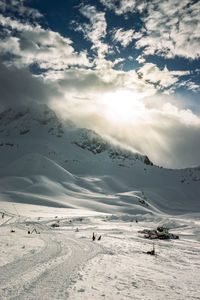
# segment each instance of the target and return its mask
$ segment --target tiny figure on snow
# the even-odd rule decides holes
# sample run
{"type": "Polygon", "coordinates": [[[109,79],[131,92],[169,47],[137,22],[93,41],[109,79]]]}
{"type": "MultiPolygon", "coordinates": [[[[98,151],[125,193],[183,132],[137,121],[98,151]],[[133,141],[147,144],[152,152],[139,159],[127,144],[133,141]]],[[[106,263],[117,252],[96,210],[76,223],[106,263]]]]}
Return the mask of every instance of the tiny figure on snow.
{"type": "Polygon", "coordinates": [[[95,241],[95,237],[96,238],[94,234],[94,231],[93,233],[92,240],[95,241]]]}
{"type": "Polygon", "coordinates": [[[102,240],[101,239],[101,234],[98,238],[98,241],[102,240]]]}
{"type": "Polygon", "coordinates": [[[3,212],[2,215],[2,219],[4,219],[5,214],[3,212]]]}

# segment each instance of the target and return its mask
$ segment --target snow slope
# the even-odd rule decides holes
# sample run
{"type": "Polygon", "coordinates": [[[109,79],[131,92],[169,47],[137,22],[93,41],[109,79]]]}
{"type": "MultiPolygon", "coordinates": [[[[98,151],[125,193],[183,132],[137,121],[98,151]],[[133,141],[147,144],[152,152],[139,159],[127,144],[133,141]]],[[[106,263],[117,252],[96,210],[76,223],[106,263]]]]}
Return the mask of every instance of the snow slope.
{"type": "Polygon", "coordinates": [[[69,121],[59,120],[55,113],[45,106],[30,110],[26,108],[20,108],[20,110],[8,110],[0,115],[0,153],[1,157],[0,180],[0,199],[10,201],[41,205],[74,208],[83,208],[101,212],[139,214],[153,213],[182,214],[200,212],[200,168],[178,170],[166,169],[154,166],[146,156],[123,149],[116,145],[112,145],[97,134],[90,130],[77,128],[69,121]]]}

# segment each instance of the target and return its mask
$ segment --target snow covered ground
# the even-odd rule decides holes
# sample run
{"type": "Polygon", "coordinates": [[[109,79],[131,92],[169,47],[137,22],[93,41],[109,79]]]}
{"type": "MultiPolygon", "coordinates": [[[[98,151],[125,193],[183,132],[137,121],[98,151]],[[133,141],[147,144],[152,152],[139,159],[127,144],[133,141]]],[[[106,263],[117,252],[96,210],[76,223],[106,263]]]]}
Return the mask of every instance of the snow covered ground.
{"type": "Polygon", "coordinates": [[[0,218],[0,233],[1,237],[0,250],[0,299],[96,299],[177,299],[181,300],[192,299],[200,299],[199,289],[200,279],[200,226],[199,215],[195,214],[171,217],[165,214],[145,214],[134,215],[118,214],[114,215],[84,210],[48,207],[7,202],[0,202],[0,211],[5,213],[4,218],[0,218]],[[145,238],[137,232],[145,228],[153,229],[162,224],[168,225],[170,232],[178,234],[181,238],[177,240],[154,240],[156,256],[147,255],[146,252],[152,249],[153,241],[145,238]],[[101,234],[101,240],[92,241],[93,231],[98,238],[101,234]],[[34,228],[37,232],[29,234],[34,228]],[[138,223],[135,222],[137,217],[138,223]]]}
{"type": "Polygon", "coordinates": [[[74,299],[107,299],[111,300],[138,299],[152,300],[169,299],[181,300],[200,299],[199,287],[200,281],[200,167],[175,170],[152,165],[146,156],[133,152],[110,143],[91,130],[78,128],[69,122],[63,124],[54,113],[45,106],[42,111],[31,111],[26,109],[22,111],[8,110],[0,114],[0,245],[0,300],[14,299],[18,300],[29,299],[45,300],[74,299]],[[154,229],[163,224],[167,225],[171,232],[180,236],[179,240],[155,240],[156,256],[147,255],[146,252],[152,250],[153,242],[137,232],[146,229],[154,229]],[[93,231],[101,240],[92,241],[93,231]]]}

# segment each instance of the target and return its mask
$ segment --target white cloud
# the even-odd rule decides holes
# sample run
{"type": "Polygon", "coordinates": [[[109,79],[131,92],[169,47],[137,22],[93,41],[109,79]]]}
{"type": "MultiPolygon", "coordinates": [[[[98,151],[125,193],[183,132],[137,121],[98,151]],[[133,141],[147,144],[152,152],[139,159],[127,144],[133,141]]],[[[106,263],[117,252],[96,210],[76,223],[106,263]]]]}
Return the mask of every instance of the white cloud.
{"type": "Polygon", "coordinates": [[[159,69],[156,64],[150,63],[145,63],[138,71],[138,73],[142,79],[152,83],[156,83],[158,89],[168,88],[170,88],[173,84],[175,89],[175,84],[179,81],[179,77],[182,76],[188,75],[191,73],[188,71],[169,71],[166,66],[165,66],[163,70],[159,69]]]}
{"type": "Polygon", "coordinates": [[[141,18],[144,24],[140,31],[135,36],[138,40],[136,44],[138,48],[145,48],[142,53],[145,55],[158,55],[173,59],[175,56],[179,56],[191,59],[200,58],[200,24],[199,20],[200,12],[200,1],[182,0],[184,1],[176,0],[170,0],[162,1],[154,0],[150,1],[122,0],[100,0],[103,5],[112,10],[118,15],[122,15],[126,16],[127,13],[133,13],[138,12],[142,13],[141,18]]]}
{"type": "Polygon", "coordinates": [[[113,41],[119,42],[123,47],[125,47],[131,43],[134,37],[134,30],[130,29],[131,30],[124,30],[121,28],[114,30],[113,41]]]}
{"type": "Polygon", "coordinates": [[[144,63],[146,61],[144,57],[141,55],[139,55],[136,59],[136,61],[139,61],[137,62],[141,64],[144,63]]]}
{"type": "Polygon", "coordinates": [[[184,87],[188,89],[189,90],[193,91],[194,92],[200,92],[200,85],[190,80],[188,80],[180,82],[178,86],[180,87],[184,87]]]}
{"type": "Polygon", "coordinates": [[[131,13],[139,11],[140,12],[141,12],[145,9],[146,5],[146,1],[142,0],[138,1],[139,0],[101,0],[99,1],[109,9],[114,10],[114,12],[118,15],[126,14],[127,13],[131,12],[131,13]]]}
{"type": "Polygon", "coordinates": [[[189,0],[180,1],[176,0],[159,1],[153,0],[147,5],[147,14],[143,18],[146,31],[142,38],[137,41],[137,47],[140,48],[145,47],[143,54],[148,55],[152,55],[156,54],[170,58],[174,58],[176,56],[181,56],[187,58],[194,59],[200,57],[200,25],[199,21],[200,9],[200,3],[198,0],[196,3],[189,0]]]}
{"type": "Polygon", "coordinates": [[[4,17],[0,14],[0,23],[4,28],[4,32],[6,36],[1,40],[0,47],[0,52],[5,54],[6,53],[12,54],[13,58],[11,62],[7,62],[21,67],[29,65],[33,63],[37,63],[40,67],[46,69],[50,68],[57,69],[64,69],[72,65],[91,66],[85,50],[79,53],[75,52],[70,39],[62,36],[58,33],[50,30],[46,30],[42,28],[38,25],[34,25],[27,23],[23,23],[17,20],[14,20],[9,17],[4,17]],[[15,37],[12,36],[13,29],[15,32],[15,37]]]}
{"type": "Polygon", "coordinates": [[[95,6],[85,5],[87,6],[82,6],[80,9],[81,14],[90,20],[90,24],[85,23],[78,26],[77,26],[76,30],[81,31],[84,33],[85,38],[92,42],[93,45],[92,45],[91,49],[93,49],[97,50],[98,58],[103,59],[105,55],[109,50],[110,46],[108,45],[103,41],[106,36],[107,32],[107,23],[105,18],[105,14],[106,13],[97,11],[96,7],[95,6]]]}

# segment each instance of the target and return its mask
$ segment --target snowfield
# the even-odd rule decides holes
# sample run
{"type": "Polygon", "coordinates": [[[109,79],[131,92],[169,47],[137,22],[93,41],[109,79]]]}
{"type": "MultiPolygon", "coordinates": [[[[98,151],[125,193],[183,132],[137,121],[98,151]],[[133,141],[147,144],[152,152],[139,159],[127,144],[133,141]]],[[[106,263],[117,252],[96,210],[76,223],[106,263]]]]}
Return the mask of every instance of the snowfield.
{"type": "Polygon", "coordinates": [[[170,217],[162,215],[118,215],[104,214],[87,211],[59,208],[44,207],[6,202],[1,202],[0,211],[6,213],[0,223],[1,242],[0,251],[0,299],[110,299],[200,299],[199,291],[200,275],[200,223],[197,215],[170,217]],[[156,228],[159,224],[164,224],[181,237],[177,240],[148,240],[139,231],[145,228],[150,229],[156,228]],[[154,241],[156,254],[154,257],[145,253],[151,249],[154,241]],[[92,241],[93,231],[98,238],[101,234],[101,240],[92,241]],[[34,228],[37,232],[29,234],[34,228]],[[138,223],[135,222],[137,217],[138,223]]]}
{"type": "Polygon", "coordinates": [[[101,136],[90,130],[75,127],[72,123],[59,120],[54,112],[45,106],[39,109],[8,110],[0,114],[0,233],[1,237],[0,248],[0,300],[36,299],[41,300],[81,299],[87,300],[106,299],[110,300],[141,299],[150,300],[173,299],[177,300],[200,299],[199,287],[200,281],[200,167],[175,170],[154,166],[148,157],[104,140],[101,136]],[[146,229],[152,230],[163,225],[167,226],[172,234],[179,235],[180,239],[158,240],[147,239],[139,231],[146,229]],[[156,255],[148,255],[147,251],[153,250],[153,242],[156,255]],[[92,242],[93,232],[97,238],[92,242]]]}

